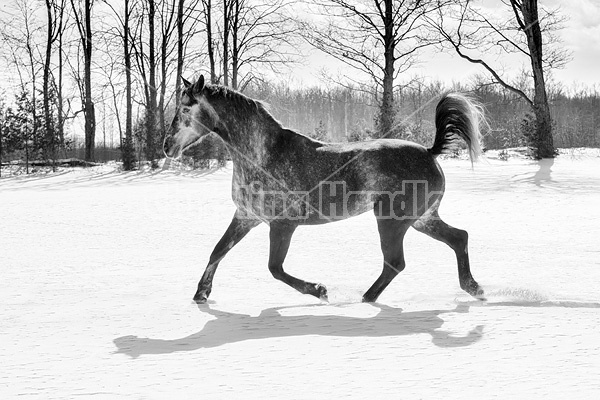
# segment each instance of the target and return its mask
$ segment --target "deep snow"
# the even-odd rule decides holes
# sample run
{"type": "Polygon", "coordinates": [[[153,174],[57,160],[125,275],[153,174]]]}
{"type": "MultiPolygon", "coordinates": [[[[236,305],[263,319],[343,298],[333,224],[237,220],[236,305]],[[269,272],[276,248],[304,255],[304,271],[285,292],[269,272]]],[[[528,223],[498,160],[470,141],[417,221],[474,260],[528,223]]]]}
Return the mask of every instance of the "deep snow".
{"type": "Polygon", "coordinates": [[[600,395],[600,249],[598,238],[600,219],[600,154],[597,150],[564,154],[555,160],[531,161],[516,157],[471,165],[467,160],[442,159],[448,188],[439,213],[448,223],[469,231],[472,272],[487,292],[488,302],[475,301],[459,289],[454,254],[444,245],[412,230],[405,241],[407,267],[373,305],[360,304],[360,298],[382,270],[376,223],[371,213],[341,222],[297,230],[284,268],[295,276],[327,285],[331,304],[301,294],[273,279],[267,269],[268,229],[263,225],[255,229],[223,260],[215,278],[210,305],[199,307],[190,301],[209,254],[230,221],[234,207],[229,197],[231,168],[201,173],[175,171],[122,173],[112,167],[68,170],[46,175],[0,178],[0,397],[63,399],[84,396],[98,398],[283,398],[287,399],[338,398],[591,398],[600,395]]]}

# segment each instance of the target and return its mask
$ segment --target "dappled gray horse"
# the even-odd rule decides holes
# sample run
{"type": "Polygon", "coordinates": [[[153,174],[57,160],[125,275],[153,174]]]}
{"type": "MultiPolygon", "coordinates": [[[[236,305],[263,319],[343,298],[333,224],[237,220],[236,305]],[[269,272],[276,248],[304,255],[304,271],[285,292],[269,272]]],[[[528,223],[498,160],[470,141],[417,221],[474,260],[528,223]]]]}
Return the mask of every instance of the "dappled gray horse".
{"type": "Polygon", "coordinates": [[[460,287],[472,296],[482,298],[483,291],[471,275],[467,248],[468,236],[466,231],[451,227],[440,219],[437,211],[445,189],[444,175],[435,157],[458,146],[457,139],[461,138],[466,142],[472,161],[481,154],[479,126],[481,111],[465,96],[458,94],[445,94],[438,103],[435,116],[436,134],[431,149],[404,140],[384,139],[353,143],[330,144],[315,140],[285,128],[270,114],[262,103],[222,86],[205,85],[203,75],[194,84],[184,80],[185,89],[182,94],[181,104],[163,144],[167,157],[177,157],[212,131],[226,143],[233,161],[232,199],[237,208],[231,223],[213,251],[194,297],[196,303],[205,303],[211,293],[213,277],[220,261],[251,229],[263,222],[269,225],[270,249],[268,267],[273,276],[299,291],[327,301],[327,289],[323,285],[304,281],[290,275],[282,269],[294,230],[300,225],[311,225],[332,222],[373,210],[377,221],[384,261],[382,273],[362,297],[364,302],[374,302],[395,276],[405,268],[403,241],[405,233],[411,227],[449,245],[456,252],[460,287]]]}

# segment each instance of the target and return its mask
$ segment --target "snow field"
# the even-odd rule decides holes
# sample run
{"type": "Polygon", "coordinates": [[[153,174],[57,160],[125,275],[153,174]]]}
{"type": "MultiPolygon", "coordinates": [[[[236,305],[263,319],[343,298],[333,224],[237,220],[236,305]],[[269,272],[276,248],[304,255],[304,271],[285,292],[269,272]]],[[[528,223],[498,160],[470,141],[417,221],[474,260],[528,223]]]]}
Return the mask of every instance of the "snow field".
{"type": "Polygon", "coordinates": [[[193,398],[234,399],[263,398],[307,399],[316,397],[345,398],[592,398],[600,394],[600,293],[600,248],[597,241],[600,223],[600,157],[588,153],[535,162],[518,158],[470,165],[466,160],[442,159],[448,188],[439,213],[447,223],[470,232],[469,252],[473,274],[486,290],[487,303],[474,300],[459,289],[454,255],[448,247],[412,230],[405,240],[407,266],[373,306],[359,300],[381,271],[381,257],[375,221],[370,213],[348,220],[315,227],[300,227],[295,234],[285,266],[287,273],[327,285],[330,304],[300,294],[272,278],[267,268],[268,230],[264,224],[252,231],[220,264],[209,305],[198,307],[190,300],[211,252],[235,212],[229,196],[231,168],[205,174],[176,171],[122,173],[108,167],[58,172],[54,175],[0,178],[0,366],[0,398],[193,398]]]}

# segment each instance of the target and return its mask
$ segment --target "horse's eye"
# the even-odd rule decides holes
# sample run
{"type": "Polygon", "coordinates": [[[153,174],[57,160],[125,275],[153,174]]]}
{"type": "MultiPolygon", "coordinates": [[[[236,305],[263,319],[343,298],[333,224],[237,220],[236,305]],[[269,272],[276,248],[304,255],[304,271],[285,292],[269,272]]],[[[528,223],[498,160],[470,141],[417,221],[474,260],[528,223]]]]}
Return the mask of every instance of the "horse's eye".
{"type": "Polygon", "coordinates": [[[181,100],[181,104],[185,106],[190,106],[191,104],[191,98],[187,93],[183,93],[181,100]]]}

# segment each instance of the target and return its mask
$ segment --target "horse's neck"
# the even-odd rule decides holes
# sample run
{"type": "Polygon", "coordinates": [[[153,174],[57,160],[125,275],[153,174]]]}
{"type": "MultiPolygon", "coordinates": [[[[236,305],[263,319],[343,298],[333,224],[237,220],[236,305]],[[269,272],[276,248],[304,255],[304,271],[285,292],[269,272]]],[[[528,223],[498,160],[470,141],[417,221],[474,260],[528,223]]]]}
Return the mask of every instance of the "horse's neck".
{"type": "Polygon", "coordinates": [[[281,130],[281,126],[273,119],[266,115],[259,113],[241,118],[234,110],[229,110],[225,109],[221,118],[224,126],[224,135],[221,136],[229,146],[231,155],[234,162],[241,162],[245,164],[255,164],[258,166],[265,164],[268,153],[268,144],[271,140],[272,136],[276,134],[281,130]]]}

